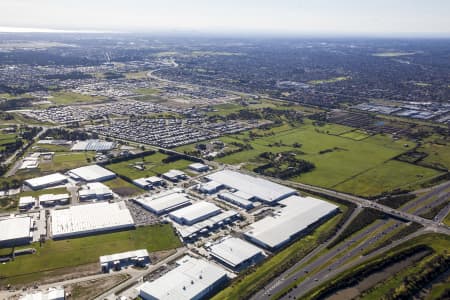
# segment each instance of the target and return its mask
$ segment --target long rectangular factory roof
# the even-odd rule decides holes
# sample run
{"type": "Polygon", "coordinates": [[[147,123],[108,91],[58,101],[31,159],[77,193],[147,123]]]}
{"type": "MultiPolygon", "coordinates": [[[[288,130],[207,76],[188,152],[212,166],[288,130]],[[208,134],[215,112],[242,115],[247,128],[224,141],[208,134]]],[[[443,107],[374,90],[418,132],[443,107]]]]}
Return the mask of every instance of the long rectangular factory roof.
{"type": "Polygon", "coordinates": [[[178,191],[175,191],[171,193],[164,193],[164,195],[158,195],[158,194],[143,198],[144,199],[136,199],[136,201],[144,207],[158,214],[160,214],[171,211],[177,208],[182,206],[191,204],[190,200],[185,194],[178,191]]]}
{"type": "Polygon", "coordinates": [[[200,201],[196,203],[184,208],[171,212],[170,215],[171,217],[175,217],[176,219],[185,220],[188,222],[192,222],[203,219],[207,218],[213,214],[219,214],[222,210],[214,204],[209,202],[204,201],[200,201]]]}
{"type": "Polygon", "coordinates": [[[93,181],[101,181],[109,179],[115,177],[115,173],[112,172],[98,165],[93,164],[95,165],[90,165],[70,170],[69,173],[72,177],[81,179],[88,182],[93,181]]]}
{"type": "Polygon", "coordinates": [[[196,299],[210,289],[217,283],[227,278],[227,274],[225,270],[216,265],[201,259],[196,259],[190,256],[186,256],[177,262],[178,266],[161,277],[151,282],[147,282],[139,287],[141,295],[146,299],[173,300],[185,300],[196,299]]]}
{"type": "Polygon", "coordinates": [[[205,176],[210,180],[220,183],[230,188],[232,188],[253,196],[260,200],[270,203],[276,202],[291,195],[296,194],[295,190],[285,186],[260,178],[252,176],[229,170],[224,170],[205,176]]]}
{"type": "Polygon", "coordinates": [[[218,243],[210,247],[210,251],[211,255],[224,262],[230,266],[235,267],[244,262],[264,252],[261,249],[241,239],[233,237],[225,239],[218,243]]]}
{"type": "Polygon", "coordinates": [[[0,241],[6,241],[16,239],[26,238],[30,236],[30,230],[32,221],[30,217],[14,217],[0,220],[0,241]]]}
{"type": "Polygon", "coordinates": [[[55,210],[51,210],[51,224],[52,234],[54,238],[57,238],[69,236],[92,233],[103,231],[119,229],[134,226],[134,222],[132,217],[124,202],[109,203],[103,202],[90,204],[73,206],[67,209],[55,210]]]}
{"type": "Polygon", "coordinates": [[[248,231],[244,234],[251,239],[271,248],[275,248],[281,245],[287,241],[293,236],[302,231],[315,222],[336,210],[339,207],[325,201],[310,197],[292,196],[279,202],[285,206],[274,213],[274,216],[268,216],[250,225],[248,231]]]}
{"type": "Polygon", "coordinates": [[[25,180],[25,183],[32,187],[39,187],[55,185],[60,184],[66,181],[68,177],[60,173],[55,173],[48,175],[25,180]]]}

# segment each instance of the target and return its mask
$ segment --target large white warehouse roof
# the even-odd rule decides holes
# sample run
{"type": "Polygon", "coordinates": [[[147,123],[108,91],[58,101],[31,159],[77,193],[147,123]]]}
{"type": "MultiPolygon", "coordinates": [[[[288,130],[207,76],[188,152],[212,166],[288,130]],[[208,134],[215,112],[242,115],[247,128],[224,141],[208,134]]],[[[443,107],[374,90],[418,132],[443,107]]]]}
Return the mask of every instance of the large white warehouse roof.
{"type": "Polygon", "coordinates": [[[199,201],[199,202],[184,208],[174,211],[170,213],[170,217],[178,222],[183,223],[192,224],[203,220],[220,213],[221,209],[214,204],[209,202],[203,201],[199,201]]]}
{"type": "Polygon", "coordinates": [[[260,178],[255,177],[237,172],[228,170],[224,170],[205,176],[210,180],[220,183],[226,186],[254,196],[255,197],[263,201],[271,203],[278,201],[296,193],[295,190],[279,184],[260,178]]]}
{"type": "Polygon", "coordinates": [[[161,277],[151,282],[147,282],[139,287],[141,297],[145,299],[172,300],[182,300],[199,299],[201,295],[205,295],[209,290],[219,283],[227,280],[227,274],[225,270],[209,262],[202,260],[193,258],[189,256],[186,256],[177,262],[178,266],[161,277]]]}
{"type": "Polygon", "coordinates": [[[100,166],[96,165],[88,165],[90,166],[86,166],[74,169],[69,171],[69,175],[77,179],[79,178],[83,180],[88,182],[95,181],[102,181],[114,178],[115,174],[112,172],[100,166]]]}
{"type": "Polygon", "coordinates": [[[38,177],[26,180],[25,179],[25,183],[34,189],[37,189],[52,186],[61,184],[66,182],[67,178],[66,176],[61,174],[62,173],[53,173],[55,174],[45,175],[47,176],[38,177]]]}
{"type": "Polygon", "coordinates": [[[134,226],[134,222],[132,217],[124,202],[110,203],[101,202],[92,204],[72,206],[68,209],[54,210],[51,211],[51,226],[53,238],[63,238],[71,236],[101,232],[102,231],[115,230],[134,226]]]}
{"type": "Polygon", "coordinates": [[[9,218],[0,220],[0,243],[12,240],[25,239],[30,237],[30,230],[32,221],[30,217],[13,217],[9,218]]]}
{"type": "Polygon", "coordinates": [[[211,255],[222,261],[233,268],[256,256],[263,254],[263,251],[259,248],[247,242],[235,237],[231,237],[224,240],[219,243],[214,245],[210,247],[210,251],[211,255]]]}
{"type": "Polygon", "coordinates": [[[310,197],[292,196],[280,202],[284,207],[278,210],[275,215],[266,217],[250,225],[250,229],[245,234],[248,238],[257,243],[269,248],[275,248],[280,246],[289,241],[292,237],[306,229],[307,227],[338,209],[338,206],[332,204],[325,201],[310,197]]]}
{"type": "Polygon", "coordinates": [[[141,199],[137,199],[135,200],[145,208],[157,214],[161,214],[166,213],[178,208],[191,204],[190,200],[187,198],[185,194],[177,190],[172,190],[172,191],[155,195],[141,199]]]}

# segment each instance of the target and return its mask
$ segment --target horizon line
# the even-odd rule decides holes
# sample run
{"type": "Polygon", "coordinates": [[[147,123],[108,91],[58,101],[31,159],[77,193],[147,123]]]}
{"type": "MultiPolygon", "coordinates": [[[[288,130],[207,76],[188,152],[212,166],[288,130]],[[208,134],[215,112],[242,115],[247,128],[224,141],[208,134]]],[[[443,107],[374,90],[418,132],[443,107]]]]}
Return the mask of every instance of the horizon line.
{"type": "Polygon", "coordinates": [[[181,29],[177,28],[160,29],[120,30],[81,29],[70,29],[50,28],[30,27],[0,26],[0,34],[30,34],[34,33],[75,34],[112,34],[137,35],[141,34],[146,35],[156,34],[181,35],[220,36],[235,36],[240,37],[244,36],[251,37],[314,37],[334,37],[391,38],[450,38],[450,32],[394,32],[390,33],[384,32],[344,32],[318,31],[314,32],[310,31],[291,31],[275,30],[271,31],[263,30],[248,30],[238,31],[234,29],[224,30],[181,29]]]}

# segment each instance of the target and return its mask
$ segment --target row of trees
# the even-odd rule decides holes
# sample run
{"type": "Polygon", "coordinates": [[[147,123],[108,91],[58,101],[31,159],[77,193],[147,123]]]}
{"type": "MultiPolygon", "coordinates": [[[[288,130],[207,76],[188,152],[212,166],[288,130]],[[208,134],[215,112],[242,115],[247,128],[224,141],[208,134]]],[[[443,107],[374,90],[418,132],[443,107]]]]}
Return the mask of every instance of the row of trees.
{"type": "Polygon", "coordinates": [[[292,153],[279,153],[265,152],[260,154],[260,158],[263,158],[269,161],[267,164],[258,167],[254,169],[254,172],[264,175],[278,178],[283,179],[287,179],[311,171],[315,168],[314,164],[308,161],[296,158],[292,153]]]}

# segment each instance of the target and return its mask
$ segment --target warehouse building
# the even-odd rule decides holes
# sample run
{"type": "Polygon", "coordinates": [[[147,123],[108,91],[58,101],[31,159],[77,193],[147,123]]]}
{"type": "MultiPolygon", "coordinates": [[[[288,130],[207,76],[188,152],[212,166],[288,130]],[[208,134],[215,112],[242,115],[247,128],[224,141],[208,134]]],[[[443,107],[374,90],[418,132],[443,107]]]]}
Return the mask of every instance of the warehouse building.
{"type": "Polygon", "coordinates": [[[149,252],[145,249],[141,249],[139,250],[131,251],[119,253],[108,255],[100,256],[99,260],[101,266],[102,272],[107,273],[112,269],[117,271],[125,267],[131,266],[144,267],[150,263],[149,252]]]}
{"type": "Polygon", "coordinates": [[[325,201],[310,197],[291,196],[279,202],[283,207],[278,209],[273,216],[268,216],[250,225],[248,231],[244,233],[245,237],[252,242],[270,250],[276,250],[303,234],[307,234],[311,228],[332,215],[338,212],[339,207],[325,201]]]}
{"type": "Polygon", "coordinates": [[[102,183],[98,182],[90,182],[92,183],[88,183],[82,187],[82,189],[78,191],[80,201],[105,200],[108,200],[113,198],[113,193],[111,189],[107,186],[102,183]]]}
{"type": "Polygon", "coordinates": [[[64,205],[69,204],[70,200],[70,196],[67,192],[62,194],[44,194],[40,196],[39,197],[39,205],[44,207],[48,207],[56,205],[64,205]]]}
{"type": "Polygon", "coordinates": [[[140,297],[146,300],[193,300],[208,299],[225,285],[228,281],[228,276],[226,271],[218,266],[206,261],[187,256],[177,261],[177,267],[165,274],[161,277],[151,282],[146,282],[138,288],[140,297]]]}
{"type": "Polygon", "coordinates": [[[117,176],[112,172],[98,165],[90,165],[71,170],[68,172],[69,176],[76,180],[81,180],[86,182],[103,181],[113,179],[117,176]]]}
{"type": "Polygon", "coordinates": [[[187,179],[187,175],[182,171],[178,170],[171,170],[167,172],[163,174],[162,173],[162,177],[173,182],[178,182],[178,181],[187,179]]]}
{"type": "Polygon", "coordinates": [[[226,266],[234,271],[241,271],[261,261],[265,258],[264,252],[259,248],[241,239],[233,237],[229,237],[224,239],[218,243],[213,245],[209,247],[209,252],[211,256],[226,266]]]}
{"type": "Polygon", "coordinates": [[[201,163],[192,163],[194,164],[190,164],[189,167],[192,170],[200,173],[201,172],[205,172],[209,170],[209,166],[201,163]]]}
{"type": "Polygon", "coordinates": [[[209,218],[220,213],[221,213],[221,209],[214,204],[209,202],[203,201],[199,201],[199,202],[184,208],[174,211],[169,214],[170,218],[176,222],[182,225],[191,225],[209,218]]]}
{"type": "Polygon", "coordinates": [[[32,219],[29,217],[11,217],[4,219],[0,219],[0,247],[9,247],[27,244],[32,241],[32,234],[31,230],[32,226],[32,219]]]}
{"type": "Polygon", "coordinates": [[[232,210],[228,210],[220,213],[200,222],[196,223],[192,225],[180,225],[179,223],[173,222],[173,224],[178,234],[185,242],[189,242],[194,241],[199,238],[199,237],[233,222],[241,218],[240,214],[236,211],[232,210]]]}
{"type": "Polygon", "coordinates": [[[223,185],[228,188],[242,192],[251,196],[251,201],[261,201],[273,205],[279,201],[297,193],[296,190],[287,187],[264,179],[228,170],[223,170],[206,176],[207,179],[223,185]]]}
{"type": "Polygon", "coordinates": [[[208,182],[200,184],[198,187],[198,190],[206,194],[213,194],[224,188],[223,184],[215,182],[216,181],[208,181],[208,182]]]}
{"type": "Polygon", "coordinates": [[[162,215],[189,205],[191,205],[191,201],[181,189],[174,189],[169,191],[159,193],[148,197],[140,198],[136,199],[135,201],[146,209],[158,215],[162,215]]]}
{"type": "Polygon", "coordinates": [[[72,146],[71,151],[91,151],[104,152],[109,151],[115,148],[115,144],[114,142],[110,142],[98,140],[88,140],[84,141],[78,141],[72,146]]]}
{"type": "Polygon", "coordinates": [[[141,178],[133,180],[133,183],[139,187],[143,189],[151,189],[155,187],[164,185],[164,180],[156,176],[150,176],[152,177],[142,178],[141,178]]]}
{"type": "Polygon", "coordinates": [[[25,196],[19,198],[19,209],[22,210],[28,210],[32,208],[36,205],[36,198],[32,196],[25,196]]]}
{"type": "Polygon", "coordinates": [[[225,193],[220,193],[218,196],[218,198],[237,206],[238,206],[247,210],[248,210],[254,207],[253,202],[241,197],[235,193],[223,192],[225,193]]]}
{"type": "Polygon", "coordinates": [[[28,186],[34,190],[37,190],[60,185],[67,183],[67,177],[64,175],[60,173],[56,173],[44,176],[25,180],[24,183],[28,186]]]}
{"type": "Polygon", "coordinates": [[[112,231],[133,228],[135,225],[132,217],[124,202],[109,203],[107,202],[99,202],[90,204],[73,206],[66,209],[55,210],[51,210],[50,214],[51,218],[51,230],[53,238],[57,239],[66,238],[83,235],[95,234],[108,231],[112,231]]]}

